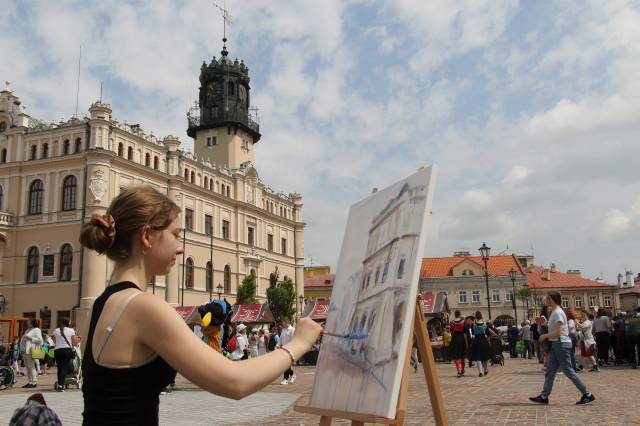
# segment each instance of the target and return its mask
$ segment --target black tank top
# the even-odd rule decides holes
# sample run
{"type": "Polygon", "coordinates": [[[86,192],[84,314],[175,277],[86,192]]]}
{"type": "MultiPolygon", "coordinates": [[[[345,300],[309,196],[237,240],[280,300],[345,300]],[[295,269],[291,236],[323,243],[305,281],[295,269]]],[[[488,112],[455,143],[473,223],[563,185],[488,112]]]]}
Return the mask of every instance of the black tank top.
{"type": "Polygon", "coordinates": [[[121,282],[107,287],[101,296],[96,299],[94,303],[82,366],[83,382],[82,388],[84,400],[83,425],[158,425],[159,395],[162,389],[174,380],[176,373],[163,359],[158,356],[152,361],[140,367],[128,368],[108,368],[96,364],[92,352],[92,344],[95,328],[108,298],[115,293],[130,288],[138,288],[135,284],[128,282],[121,282]]]}

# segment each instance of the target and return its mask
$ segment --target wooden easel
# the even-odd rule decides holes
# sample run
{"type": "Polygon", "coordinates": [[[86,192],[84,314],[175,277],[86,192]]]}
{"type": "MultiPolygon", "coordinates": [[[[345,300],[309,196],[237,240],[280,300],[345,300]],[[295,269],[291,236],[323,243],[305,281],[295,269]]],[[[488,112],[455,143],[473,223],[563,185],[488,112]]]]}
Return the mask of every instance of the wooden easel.
{"type": "Polygon", "coordinates": [[[408,384],[409,378],[411,350],[413,343],[412,339],[415,334],[418,345],[418,350],[422,360],[422,366],[425,378],[436,425],[441,426],[447,425],[448,421],[441,392],[430,340],[422,312],[422,296],[418,294],[415,308],[413,325],[404,365],[395,418],[388,418],[365,414],[317,408],[301,405],[294,406],[294,411],[321,416],[319,426],[330,426],[333,418],[347,419],[352,421],[352,426],[362,426],[366,423],[393,425],[404,425],[407,408],[408,384]]]}

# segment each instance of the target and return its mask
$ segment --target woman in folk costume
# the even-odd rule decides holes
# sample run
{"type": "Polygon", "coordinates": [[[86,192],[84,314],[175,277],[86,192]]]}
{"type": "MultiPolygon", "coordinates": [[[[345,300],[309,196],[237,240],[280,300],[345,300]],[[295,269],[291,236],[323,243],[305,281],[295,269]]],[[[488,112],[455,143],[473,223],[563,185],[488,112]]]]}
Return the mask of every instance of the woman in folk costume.
{"type": "Polygon", "coordinates": [[[475,315],[475,320],[472,327],[473,336],[474,336],[470,351],[472,360],[476,362],[476,366],[480,377],[488,374],[488,367],[487,362],[491,357],[491,352],[490,343],[488,337],[489,334],[495,334],[488,328],[487,324],[483,321],[481,312],[477,311],[475,315]]]}
{"type": "Polygon", "coordinates": [[[468,331],[465,324],[465,320],[461,315],[460,311],[456,310],[454,314],[455,318],[451,321],[450,326],[452,337],[449,349],[449,357],[454,360],[457,376],[461,378],[464,374],[464,367],[468,344],[468,331]]]}

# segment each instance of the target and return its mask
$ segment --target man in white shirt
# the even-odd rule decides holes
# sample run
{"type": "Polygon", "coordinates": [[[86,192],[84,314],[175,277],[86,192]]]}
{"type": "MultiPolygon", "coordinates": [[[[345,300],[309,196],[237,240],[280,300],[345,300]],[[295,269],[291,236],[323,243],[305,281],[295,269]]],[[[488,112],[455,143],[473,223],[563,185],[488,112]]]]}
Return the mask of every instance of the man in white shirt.
{"type": "MultiPolygon", "coordinates": [[[[280,335],[280,341],[278,346],[280,347],[284,346],[292,340],[295,330],[295,329],[290,323],[289,318],[285,317],[281,322],[282,329],[280,335]]],[[[296,380],[296,376],[291,368],[290,368],[284,372],[284,378],[280,385],[286,385],[292,383],[296,380]]]]}
{"type": "Polygon", "coordinates": [[[238,361],[246,358],[248,351],[249,343],[246,334],[246,326],[242,323],[237,326],[236,331],[236,349],[232,353],[231,357],[233,361],[238,361]]]}
{"type": "Polygon", "coordinates": [[[550,292],[546,297],[546,302],[551,310],[551,314],[548,323],[548,328],[549,332],[540,336],[539,341],[543,342],[548,339],[552,344],[542,392],[538,396],[529,398],[533,402],[541,404],[548,404],[553,385],[557,371],[561,369],[564,374],[578,389],[582,394],[581,399],[575,405],[584,405],[589,404],[595,400],[593,393],[589,392],[586,386],[578,376],[572,366],[571,360],[572,342],[568,330],[568,321],[566,315],[560,306],[561,304],[561,295],[557,292],[550,292]]]}

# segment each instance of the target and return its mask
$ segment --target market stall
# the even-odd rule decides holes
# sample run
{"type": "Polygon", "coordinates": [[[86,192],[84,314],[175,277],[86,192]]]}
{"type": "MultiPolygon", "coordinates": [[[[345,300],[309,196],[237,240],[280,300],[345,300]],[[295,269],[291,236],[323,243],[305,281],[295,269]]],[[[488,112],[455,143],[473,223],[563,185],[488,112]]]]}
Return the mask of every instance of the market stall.
{"type": "Polygon", "coordinates": [[[330,301],[328,298],[316,298],[307,304],[301,316],[304,317],[308,317],[318,322],[325,322],[327,315],[329,307],[330,301]]]}
{"type": "Polygon", "coordinates": [[[443,344],[442,337],[444,329],[449,320],[449,308],[446,292],[424,292],[422,295],[422,311],[426,321],[431,341],[431,345],[433,349],[436,360],[444,360],[443,352],[443,344]]]}

